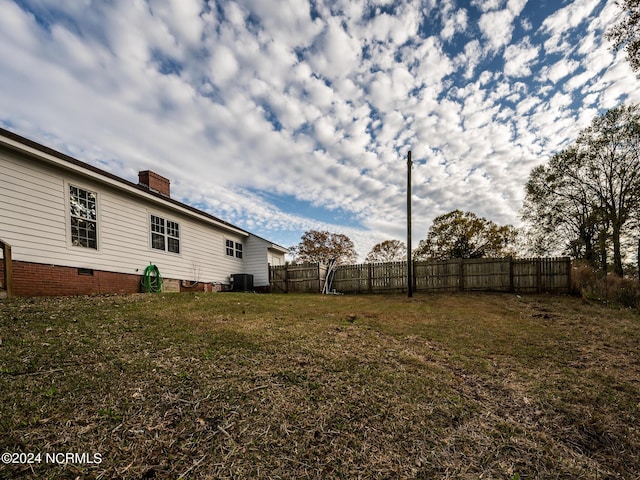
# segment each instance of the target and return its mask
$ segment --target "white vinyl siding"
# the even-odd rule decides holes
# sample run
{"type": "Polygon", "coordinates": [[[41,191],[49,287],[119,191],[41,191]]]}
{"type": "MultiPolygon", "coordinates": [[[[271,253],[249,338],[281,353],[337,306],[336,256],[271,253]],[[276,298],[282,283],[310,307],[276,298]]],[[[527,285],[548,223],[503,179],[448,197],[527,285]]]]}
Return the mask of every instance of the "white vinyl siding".
{"type": "Polygon", "coordinates": [[[274,265],[279,265],[284,264],[284,253],[278,249],[272,248],[273,244],[259,237],[250,234],[245,243],[245,257],[246,273],[254,275],[254,286],[264,286],[269,285],[269,264],[274,265]]]}
{"type": "Polygon", "coordinates": [[[254,286],[268,285],[268,254],[269,242],[211,223],[162,200],[143,197],[125,184],[121,186],[108,179],[104,181],[96,179],[94,174],[78,174],[76,166],[62,168],[0,146],[0,237],[11,245],[14,260],[140,275],[150,263],[156,264],[164,278],[206,282],[229,283],[229,275],[245,273],[254,275],[254,286]],[[70,190],[71,185],[96,195],[97,249],[73,246],[71,231],[70,190]],[[165,240],[167,248],[179,250],[179,254],[168,255],[167,251],[151,249],[150,215],[172,222],[168,229],[165,221],[165,240]],[[227,241],[233,244],[233,256],[226,254],[227,241]]]}
{"type": "Polygon", "coordinates": [[[267,257],[267,242],[255,236],[250,236],[246,242],[246,252],[245,256],[246,268],[246,273],[254,275],[254,286],[269,285],[269,275],[267,257]]]}
{"type": "Polygon", "coordinates": [[[268,250],[268,264],[272,266],[284,265],[285,263],[285,258],[284,253],[282,253],[272,250],[268,250]]]}
{"type": "Polygon", "coordinates": [[[13,257],[18,260],[29,259],[43,263],[67,247],[67,205],[65,198],[63,179],[52,170],[41,168],[25,160],[19,161],[16,154],[2,150],[0,154],[0,170],[2,174],[0,181],[0,237],[12,245],[13,257]]]}

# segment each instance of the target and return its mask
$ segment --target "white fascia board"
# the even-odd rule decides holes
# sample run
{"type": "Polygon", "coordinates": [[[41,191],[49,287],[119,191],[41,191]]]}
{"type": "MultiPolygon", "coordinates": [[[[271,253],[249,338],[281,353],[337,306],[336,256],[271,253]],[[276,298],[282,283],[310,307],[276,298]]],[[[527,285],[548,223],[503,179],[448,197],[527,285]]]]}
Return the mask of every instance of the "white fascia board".
{"type": "Polygon", "coordinates": [[[272,250],[274,250],[283,253],[288,253],[289,249],[276,244],[270,241],[252,233],[249,235],[262,243],[267,245],[267,249],[272,250]]]}
{"type": "Polygon", "coordinates": [[[271,250],[274,250],[284,254],[289,253],[289,249],[286,248],[278,245],[276,244],[271,244],[270,247],[267,247],[271,250]]]}

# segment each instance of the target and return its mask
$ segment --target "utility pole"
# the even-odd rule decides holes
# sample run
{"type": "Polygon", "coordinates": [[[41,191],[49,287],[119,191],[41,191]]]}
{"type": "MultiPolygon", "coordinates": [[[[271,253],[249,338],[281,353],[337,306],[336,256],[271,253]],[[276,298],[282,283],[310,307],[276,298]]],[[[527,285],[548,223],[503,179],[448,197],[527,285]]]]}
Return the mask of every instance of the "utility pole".
{"type": "Polygon", "coordinates": [[[412,163],[411,156],[411,151],[409,151],[407,158],[407,295],[410,299],[413,295],[413,286],[412,263],[412,253],[411,216],[411,185],[412,187],[411,174],[412,163]]]}

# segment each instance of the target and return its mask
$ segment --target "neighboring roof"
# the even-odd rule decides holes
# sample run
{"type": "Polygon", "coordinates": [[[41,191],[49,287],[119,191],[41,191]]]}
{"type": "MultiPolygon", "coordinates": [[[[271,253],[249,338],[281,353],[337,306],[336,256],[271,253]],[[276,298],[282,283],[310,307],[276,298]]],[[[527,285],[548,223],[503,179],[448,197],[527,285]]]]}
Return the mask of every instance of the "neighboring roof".
{"type": "Polygon", "coordinates": [[[271,243],[270,247],[267,248],[271,249],[276,250],[283,254],[289,252],[289,249],[273,243],[271,243]]]}
{"type": "Polygon", "coordinates": [[[252,235],[265,241],[272,245],[268,247],[287,253],[288,249],[256,235],[208,213],[154,191],[142,185],[134,183],[65,154],[9,131],[0,127],[0,144],[17,151],[35,156],[49,163],[54,163],[60,166],[69,168],[77,173],[83,174],[82,170],[86,170],[85,174],[96,180],[101,180],[105,183],[120,187],[128,191],[139,195],[173,209],[182,211],[197,217],[203,220],[239,234],[246,236],[252,235]]]}

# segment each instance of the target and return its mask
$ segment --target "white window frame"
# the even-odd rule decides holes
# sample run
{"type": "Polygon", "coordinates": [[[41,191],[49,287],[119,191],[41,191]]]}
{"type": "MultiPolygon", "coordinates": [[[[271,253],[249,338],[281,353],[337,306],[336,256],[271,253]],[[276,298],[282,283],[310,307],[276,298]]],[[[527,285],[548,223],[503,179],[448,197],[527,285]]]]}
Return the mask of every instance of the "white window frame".
{"type": "Polygon", "coordinates": [[[182,249],[182,238],[180,234],[180,223],[165,216],[148,211],[149,233],[149,248],[153,251],[162,252],[174,255],[181,255],[182,249]],[[154,235],[156,240],[162,239],[162,248],[159,248],[154,241],[154,235]],[[172,242],[177,242],[177,251],[170,250],[172,242]]]}
{"type": "Polygon", "coordinates": [[[240,261],[242,261],[244,257],[244,245],[243,243],[231,238],[225,238],[224,252],[227,257],[230,257],[240,261]]]}
{"type": "MultiPolygon", "coordinates": [[[[87,187],[78,183],[64,182],[65,194],[65,230],[67,233],[67,245],[72,248],[79,248],[97,252],[100,250],[101,243],[100,238],[100,216],[99,194],[95,189],[87,187]],[[94,219],[89,216],[74,215],[71,210],[71,203],[74,196],[70,189],[77,189],[78,193],[82,191],[93,195],[94,219]],[[95,246],[84,245],[80,243],[82,237],[74,240],[73,227],[74,218],[84,222],[89,222],[95,224],[95,246]]],[[[90,237],[83,237],[89,241],[90,237]]]]}
{"type": "Polygon", "coordinates": [[[229,257],[235,258],[234,241],[233,239],[225,239],[225,252],[226,256],[231,256],[229,257]]]}

